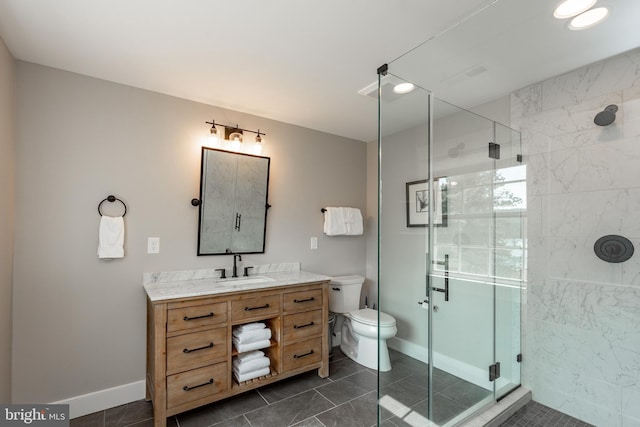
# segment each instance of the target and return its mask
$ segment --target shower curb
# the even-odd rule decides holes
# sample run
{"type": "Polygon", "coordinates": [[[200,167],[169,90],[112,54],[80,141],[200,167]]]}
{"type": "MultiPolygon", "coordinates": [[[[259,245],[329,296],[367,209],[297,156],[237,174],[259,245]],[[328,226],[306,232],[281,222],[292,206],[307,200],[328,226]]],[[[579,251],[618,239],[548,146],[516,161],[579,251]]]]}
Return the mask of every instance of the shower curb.
{"type": "Polygon", "coordinates": [[[468,420],[464,421],[459,427],[498,427],[503,423],[518,410],[532,400],[531,395],[531,391],[523,387],[519,387],[498,402],[497,404],[490,407],[485,411],[468,420]]]}

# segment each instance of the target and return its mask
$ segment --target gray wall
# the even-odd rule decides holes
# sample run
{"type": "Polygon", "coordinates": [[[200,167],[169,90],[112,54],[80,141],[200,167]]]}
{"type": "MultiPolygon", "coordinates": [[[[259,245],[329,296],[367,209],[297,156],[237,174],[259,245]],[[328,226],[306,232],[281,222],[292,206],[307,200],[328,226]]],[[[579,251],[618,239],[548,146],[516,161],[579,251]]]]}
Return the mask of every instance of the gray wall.
{"type": "Polygon", "coordinates": [[[13,239],[14,183],[14,116],[13,112],[14,100],[14,59],[0,38],[0,184],[0,237],[0,397],[0,402],[10,402],[11,396],[11,312],[12,287],[13,239]]]}
{"type": "Polygon", "coordinates": [[[264,155],[272,157],[266,254],[245,256],[245,265],[301,260],[304,270],[330,274],[365,273],[365,237],[327,237],[322,234],[322,206],[343,205],[365,208],[366,170],[366,143],[290,125],[23,62],[17,62],[16,110],[17,132],[15,255],[13,322],[13,397],[15,401],[43,402],[55,401],[145,379],[145,299],[141,284],[142,272],[146,272],[229,266],[232,257],[196,257],[198,211],[188,203],[199,191],[200,146],[208,129],[205,119],[267,132],[264,155]],[[98,203],[110,193],[127,202],[125,257],[117,261],[97,260],[98,203]],[[146,255],[146,237],[161,237],[161,254],[146,255]],[[311,236],[319,237],[319,250],[310,251],[311,236]]]}

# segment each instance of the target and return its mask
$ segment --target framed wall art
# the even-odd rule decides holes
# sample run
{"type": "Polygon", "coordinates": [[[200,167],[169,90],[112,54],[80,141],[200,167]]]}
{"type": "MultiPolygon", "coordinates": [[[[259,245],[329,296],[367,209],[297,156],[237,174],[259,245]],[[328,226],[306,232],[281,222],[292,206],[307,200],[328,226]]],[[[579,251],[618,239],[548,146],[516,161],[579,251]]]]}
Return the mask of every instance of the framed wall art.
{"type": "Polygon", "coordinates": [[[432,200],[435,206],[432,210],[433,226],[447,227],[447,207],[446,180],[444,177],[434,178],[432,185],[429,185],[430,180],[419,180],[406,183],[406,213],[407,227],[427,227],[429,224],[429,187],[433,191],[432,196],[432,200]]]}

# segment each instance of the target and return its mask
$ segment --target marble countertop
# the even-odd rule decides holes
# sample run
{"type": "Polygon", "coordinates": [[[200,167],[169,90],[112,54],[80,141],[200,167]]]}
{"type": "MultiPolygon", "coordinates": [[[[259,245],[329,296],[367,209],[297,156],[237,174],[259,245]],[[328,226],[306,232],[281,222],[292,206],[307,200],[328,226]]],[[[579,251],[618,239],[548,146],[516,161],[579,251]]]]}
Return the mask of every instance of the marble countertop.
{"type": "Polygon", "coordinates": [[[299,270],[289,271],[267,272],[246,277],[230,278],[223,279],[214,277],[168,281],[157,280],[159,281],[146,280],[143,286],[150,301],[154,302],[175,299],[221,294],[252,290],[259,290],[285,286],[326,281],[332,278],[328,276],[299,270]]]}

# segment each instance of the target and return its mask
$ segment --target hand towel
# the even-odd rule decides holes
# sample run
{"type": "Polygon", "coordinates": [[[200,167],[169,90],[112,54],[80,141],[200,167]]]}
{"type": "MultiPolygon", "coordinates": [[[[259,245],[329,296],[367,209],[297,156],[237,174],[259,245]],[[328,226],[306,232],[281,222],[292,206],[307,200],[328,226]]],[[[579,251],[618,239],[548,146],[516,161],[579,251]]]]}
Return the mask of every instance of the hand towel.
{"type": "Polygon", "coordinates": [[[263,376],[270,374],[270,367],[266,367],[264,368],[243,374],[239,374],[234,369],[234,375],[238,383],[239,383],[253,379],[258,377],[263,376]]]}
{"type": "Polygon", "coordinates": [[[359,235],[363,234],[363,221],[361,212],[359,208],[336,207],[327,207],[325,212],[324,233],[329,236],[346,235],[359,235]]]}
{"type": "Polygon", "coordinates": [[[239,363],[241,363],[249,361],[255,359],[260,358],[265,356],[265,353],[261,351],[257,350],[253,351],[252,351],[240,354],[235,357],[234,360],[238,360],[239,363]]]}
{"type": "Polygon", "coordinates": [[[233,341],[234,345],[239,353],[247,352],[248,351],[260,349],[269,347],[271,343],[268,339],[246,344],[241,344],[236,342],[234,337],[233,341]]]}
{"type": "Polygon", "coordinates": [[[246,344],[266,339],[270,339],[272,335],[271,329],[265,328],[266,329],[253,330],[242,332],[233,332],[234,337],[237,343],[242,344],[246,344]]]}
{"type": "Polygon", "coordinates": [[[262,329],[266,327],[266,324],[262,322],[253,322],[255,323],[251,323],[235,326],[233,329],[234,332],[242,332],[251,330],[262,329]]]}
{"type": "Polygon", "coordinates": [[[343,208],[345,212],[343,212],[345,224],[347,230],[345,235],[363,235],[363,222],[362,215],[360,209],[356,208],[343,208]]]}
{"type": "Polygon", "coordinates": [[[123,243],[124,245],[124,222],[123,217],[111,217],[103,215],[100,222],[99,229],[99,244],[97,254],[99,258],[104,259],[122,258],[124,255],[123,243]]]}
{"type": "Polygon", "coordinates": [[[270,366],[270,359],[265,356],[258,358],[243,362],[242,362],[236,358],[233,359],[233,368],[239,372],[237,373],[245,373],[249,372],[266,367],[270,366]]]}

